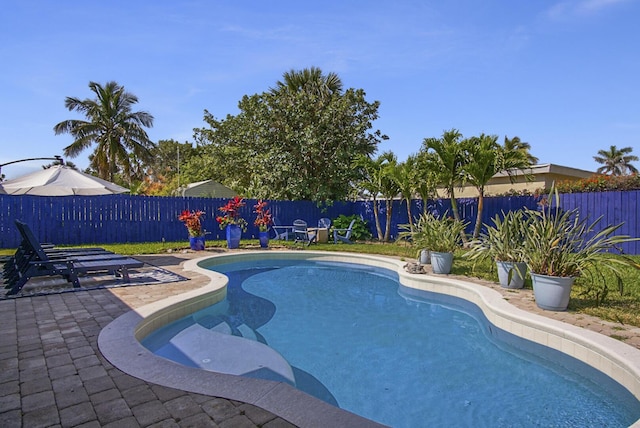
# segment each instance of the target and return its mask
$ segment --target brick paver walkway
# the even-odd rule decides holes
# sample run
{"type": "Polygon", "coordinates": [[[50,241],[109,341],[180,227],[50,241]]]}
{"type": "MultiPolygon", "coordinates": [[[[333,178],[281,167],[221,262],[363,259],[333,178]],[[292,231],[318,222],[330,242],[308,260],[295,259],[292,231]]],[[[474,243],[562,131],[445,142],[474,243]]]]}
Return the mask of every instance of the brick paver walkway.
{"type": "MultiPolygon", "coordinates": [[[[204,283],[204,279],[189,273],[193,279],[187,282],[59,294],[0,301],[0,427],[115,427],[201,427],[266,428],[293,427],[293,425],[255,406],[229,400],[186,392],[145,382],[123,373],[105,360],[98,350],[97,339],[101,329],[117,317],[131,309],[176,293],[199,287],[204,283]]],[[[185,275],[178,263],[194,254],[165,256],[153,262],[185,275]]]]}

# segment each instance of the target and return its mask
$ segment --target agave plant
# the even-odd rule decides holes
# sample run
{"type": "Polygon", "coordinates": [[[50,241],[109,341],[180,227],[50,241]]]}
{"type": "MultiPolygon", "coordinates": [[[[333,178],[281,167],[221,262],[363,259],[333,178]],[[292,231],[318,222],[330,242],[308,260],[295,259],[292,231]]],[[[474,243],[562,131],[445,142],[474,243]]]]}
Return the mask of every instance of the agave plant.
{"type": "Polygon", "coordinates": [[[458,248],[462,242],[462,235],[468,223],[447,217],[446,212],[443,216],[437,217],[431,213],[427,212],[418,217],[414,225],[406,224],[398,226],[403,231],[399,233],[399,239],[410,239],[413,244],[418,250],[427,249],[433,252],[443,252],[441,253],[453,252],[458,248]]]}
{"type": "Polygon", "coordinates": [[[628,258],[613,258],[606,255],[613,250],[618,252],[618,245],[630,241],[640,240],[626,235],[613,235],[624,223],[610,225],[598,230],[602,216],[588,224],[588,218],[582,218],[577,208],[565,211],[560,208],[558,192],[552,189],[555,203],[546,205],[540,210],[525,209],[524,214],[527,233],[522,250],[523,259],[533,274],[563,277],[577,277],[602,268],[610,270],[618,280],[619,287],[621,284],[619,267],[626,265],[640,268],[639,264],[628,258]]]}
{"type": "Polygon", "coordinates": [[[495,261],[514,262],[521,262],[523,257],[522,249],[526,234],[524,218],[524,212],[521,210],[502,213],[502,219],[498,214],[492,219],[493,225],[489,225],[485,224],[486,232],[480,233],[477,239],[471,242],[471,250],[464,256],[472,260],[491,259],[495,261]]]}

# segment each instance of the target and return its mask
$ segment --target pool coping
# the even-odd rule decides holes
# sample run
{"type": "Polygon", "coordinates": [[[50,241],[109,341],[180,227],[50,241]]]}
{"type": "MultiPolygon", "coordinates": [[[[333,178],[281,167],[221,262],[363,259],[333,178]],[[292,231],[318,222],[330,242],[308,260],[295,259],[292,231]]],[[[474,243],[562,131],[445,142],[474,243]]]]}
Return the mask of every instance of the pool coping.
{"type": "MultiPolygon", "coordinates": [[[[140,340],[154,330],[223,299],[226,295],[227,276],[204,268],[215,264],[287,257],[301,260],[310,259],[320,261],[357,263],[390,269],[398,273],[400,283],[408,287],[452,296],[466,300],[476,305],[493,325],[505,331],[562,352],[591,366],[615,380],[640,400],[640,350],[605,335],[525,311],[514,306],[495,290],[481,285],[441,275],[410,274],[403,269],[405,262],[382,256],[336,252],[300,251],[265,251],[226,253],[186,261],[183,268],[209,277],[209,283],[201,288],[155,302],[133,310],[119,317],[101,331],[98,340],[99,349],[111,364],[128,374],[150,382],[187,391],[241,401],[261,407],[298,426],[311,427],[338,426],[365,427],[384,426],[370,420],[330,405],[285,383],[210,372],[184,366],[154,355],[140,344],[140,340]]],[[[640,419],[631,426],[640,427],[640,419]]]]}

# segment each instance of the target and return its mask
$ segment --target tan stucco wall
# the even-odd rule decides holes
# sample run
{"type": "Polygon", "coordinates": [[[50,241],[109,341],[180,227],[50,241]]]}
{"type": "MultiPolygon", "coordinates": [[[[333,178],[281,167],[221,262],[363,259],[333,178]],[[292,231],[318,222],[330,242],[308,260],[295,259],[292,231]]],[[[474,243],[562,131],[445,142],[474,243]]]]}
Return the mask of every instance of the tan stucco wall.
{"type": "MultiPolygon", "coordinates": [[[[512,190],[519,191],[526,190],[533,194],[537,190],[550,188],[554,182],[567,181],[575,181],[585,177],[553,173],[541,173],[532,175],[532,181],[526,181],[523,175],[518,175],[514,183],[510,182],[509,177],[494,177],[485,188],[485,196],[493,196],[507,193],[512,190]]],[[[455,193],[456,197],[464,198],[467,197],[477,197],[478,193],[475,187],[467,186],[462,188],[456,188],[455,193]]],[[[438,190],[439,197],[447,197],[445,190],[438,190]]]]}

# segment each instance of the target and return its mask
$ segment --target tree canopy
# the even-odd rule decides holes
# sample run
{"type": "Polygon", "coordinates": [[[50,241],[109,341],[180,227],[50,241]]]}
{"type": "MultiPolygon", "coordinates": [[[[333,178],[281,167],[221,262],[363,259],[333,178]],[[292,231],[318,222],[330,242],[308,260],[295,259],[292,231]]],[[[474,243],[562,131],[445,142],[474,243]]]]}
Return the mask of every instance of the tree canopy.
{"type": "Polygon", "coordinates": [[[223,183],[247,197],[277,199],[326,201],[344,199],[349,195],[352,184],[357,178],[351,162],[360,155],[370,155],[375,152],[380,141],[387,138],[378,130],[372,131],[372,122],[378,118],[379,102],[367,102],[364,90],[351,88],[342,92],[342,84],[336,74],[323,75],[318,68],[287,72],[274,88],[262,93],[243,97],[239,104],[240,113],[218,120],[206,110],[203,118],[210,127],[195,129],[196,143],[202,147],[210,168],[217,170],[223,183]]]}

